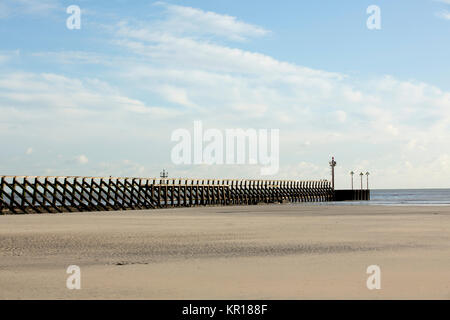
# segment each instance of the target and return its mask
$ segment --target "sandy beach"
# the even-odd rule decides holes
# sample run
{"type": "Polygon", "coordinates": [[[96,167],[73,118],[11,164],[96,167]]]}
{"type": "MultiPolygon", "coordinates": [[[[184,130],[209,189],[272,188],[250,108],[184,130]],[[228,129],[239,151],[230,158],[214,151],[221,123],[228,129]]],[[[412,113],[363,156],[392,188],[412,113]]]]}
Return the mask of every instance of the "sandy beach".
{"type": "Polygon", "coordinates": [[[219,207],[88,213],[0,216],[0,299],[450,299],[450,207],[329,206],[325,205],[284,205],[219,207]],[[66,289],[67,268],[70,264],[81,267],[81,290],[66,289]],[[377,264],[381,269],[381,290],[368,290],[366,267],[377,264]]]}

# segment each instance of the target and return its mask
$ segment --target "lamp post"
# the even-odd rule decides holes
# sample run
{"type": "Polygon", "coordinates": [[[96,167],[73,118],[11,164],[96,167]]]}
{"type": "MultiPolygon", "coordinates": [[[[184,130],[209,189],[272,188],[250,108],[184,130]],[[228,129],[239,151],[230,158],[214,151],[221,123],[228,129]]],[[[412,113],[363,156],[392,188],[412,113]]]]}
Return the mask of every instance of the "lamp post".
{"type": "Polygon", "coordinates": [[[353,191],[354,189],[354,184],[353,181],[354,183],[353,179],[354,175],[354,171],[352,171],[350,172],[351,178],[351,187],[353,191]]]}
{"type": "Polygon", "coordinates": [[[164,168],[162,172],[160,172],[160,178],[167,178],[168,177],[168,173],[164,168]]]}
{"type": "Polygon", "coordinates": [[[366,172],[367,180],[367,190],[369,190],[369,177],[370,173],[368,172],[366,172]]]}
{"type": "Polygon", "coordinates": [[[363,172],[360,173],[361,183],[361,190],[363,190],[363,176],[364,176],[363,172]]]}
{"type": "Polygon", "coordinates": [[[331,166],[332,178],[332,188],[334,191],[335,187],[335,176],[334,169],[337,164],[335,160],[334,161],[334,157],[332,157],[332,161],[329,162],[330,168],[331,166]]]}

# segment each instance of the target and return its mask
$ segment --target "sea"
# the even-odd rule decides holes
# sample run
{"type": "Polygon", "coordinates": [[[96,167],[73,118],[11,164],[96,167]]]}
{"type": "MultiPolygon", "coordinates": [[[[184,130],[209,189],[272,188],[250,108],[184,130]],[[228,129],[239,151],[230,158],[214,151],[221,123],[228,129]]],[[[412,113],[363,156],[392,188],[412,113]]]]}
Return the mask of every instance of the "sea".
{"type": "Polygon", "coordinates": [[[323,204],[350,205],[375,205],[398,206],[450,206],[450,189],[371,189],[371,201],[352,201],[325,203],[323,204]]]}

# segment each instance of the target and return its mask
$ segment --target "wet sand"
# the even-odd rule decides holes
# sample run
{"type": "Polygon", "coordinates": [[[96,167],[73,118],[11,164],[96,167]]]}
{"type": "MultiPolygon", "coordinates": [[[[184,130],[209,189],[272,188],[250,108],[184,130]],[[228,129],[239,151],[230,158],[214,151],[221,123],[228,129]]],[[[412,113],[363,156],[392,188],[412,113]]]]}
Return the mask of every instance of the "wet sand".
{"type": "Polygon", "coordinates": [[[450,207],[413,207],[294,205],[287,204],[253,206],[196,208],[72,214],[0,216],[0,299],[301,299],[450,299],[450,207]],[[81,290],[66,289],[66,267],[77,264],[81,269],[81,290]],[[381,269],[381,290],[368,290],[366,268],[370,265],[378,265],[381,269]]]}

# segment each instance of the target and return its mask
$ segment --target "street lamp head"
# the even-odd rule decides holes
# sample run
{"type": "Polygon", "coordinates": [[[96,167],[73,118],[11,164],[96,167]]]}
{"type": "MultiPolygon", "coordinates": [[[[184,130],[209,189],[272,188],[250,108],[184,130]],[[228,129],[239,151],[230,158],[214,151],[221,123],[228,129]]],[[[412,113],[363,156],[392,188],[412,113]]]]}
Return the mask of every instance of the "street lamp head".
{"type": "Polygon", "coordinates": [[[364,175],[362,171],[360,174],[360,176],[363,176],[364,175]]]}
{"type": "Polygon", "coordinates": [[[160,172],[160,178],[168,178],[168,173],[164,168],[162,172],[160,172]]]}
{"type": "Polygon", "coordinates": [[[329,162],[329,164],[331,167],[335,167],[337,164],[337,163],[334,158],[335,157],[332,157],[332,161],[329,162]]]}
{"type": "Polygon", "coordinates": [[[368,172],[366,172],[366,175],[369,176],[371,174],[368,172]]]}
{"type": "Polygon", "coordinates": [[[354,175],[354,171],[351,171],[350,174],[353,175],[354,175]]]}

